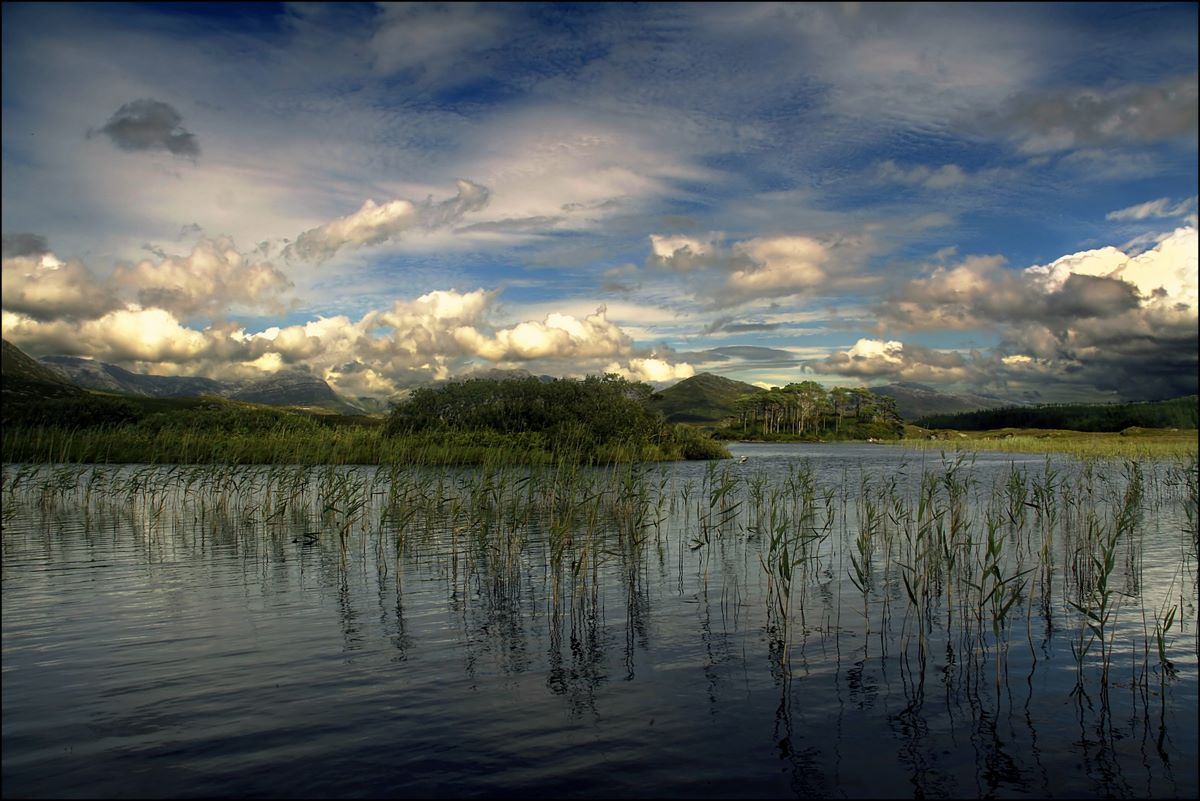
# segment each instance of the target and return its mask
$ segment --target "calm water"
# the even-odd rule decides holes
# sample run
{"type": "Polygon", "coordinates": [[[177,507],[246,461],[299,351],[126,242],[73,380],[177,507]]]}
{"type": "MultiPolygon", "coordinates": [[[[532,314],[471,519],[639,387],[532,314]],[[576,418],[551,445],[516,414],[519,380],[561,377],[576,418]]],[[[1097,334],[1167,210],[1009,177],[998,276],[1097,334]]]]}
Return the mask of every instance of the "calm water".
{"type": "Polygon", "coordinates": [[[1197,789],[1197,553],[1183,466],[1143,462],[1133,523],[1117,540],[1102,647],[1073,604],[1101,598],[1086,543],[1117,525],[1132,475],[1124,465],[986,453],[955,466],[935,454],[884,447],[737,445],[743,463],[652,465],[636,473],[529,476],[521,471],[252,468],[3,468],[3,794],[8,797],[419,796],[666,797],[1195,797],[1197,789]],[[792,531],[790,591],[782,619],[771,532],[792,531]],[[958,526],[958,566],[927,574],[916,561],[936,562],[933,530],[958,526]],[[849,556],[866,553],[871,567],[864,599],[849,556]],[[986,573],[988,522],[1002,548],[994,575],[986,573]],[[1004,611],[977,598],[999,582],[1004,611]],[[1174,608],[1161,656],[1154,633],[1174,608]],[[939,512],[921,509],[922,482],[939,512]],[[551,496],[555,480],[579,491],[551,496]],[[1036,486],[1053,488],[1053,503],[1033,493],[1036,486]]]}

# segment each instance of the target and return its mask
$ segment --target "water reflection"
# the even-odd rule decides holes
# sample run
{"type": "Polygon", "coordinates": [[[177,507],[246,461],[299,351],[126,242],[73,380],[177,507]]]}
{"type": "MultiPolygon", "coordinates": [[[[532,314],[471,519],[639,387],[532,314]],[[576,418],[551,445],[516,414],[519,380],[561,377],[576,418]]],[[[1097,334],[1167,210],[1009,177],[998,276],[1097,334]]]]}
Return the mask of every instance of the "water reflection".
{"type": "Polygon", "coordinates": [[[747,463],[547,471],[324,468],[4,468],[4,781],[18,795],[53,795],[86,788],[135,794],[335,794],[424,795],[454,775],[456,792],[614,796],[639,786],[663,795],[692,795],[699,780],[729,796],[1192,796],[1196,782],[1196,565],[1194,465],[1129,465],[989,457],[933,463],[923,455],[866,448],[744,448],[747,463]],[[122,783],[119,771],[170,764],[191,782],[122,783]]]}

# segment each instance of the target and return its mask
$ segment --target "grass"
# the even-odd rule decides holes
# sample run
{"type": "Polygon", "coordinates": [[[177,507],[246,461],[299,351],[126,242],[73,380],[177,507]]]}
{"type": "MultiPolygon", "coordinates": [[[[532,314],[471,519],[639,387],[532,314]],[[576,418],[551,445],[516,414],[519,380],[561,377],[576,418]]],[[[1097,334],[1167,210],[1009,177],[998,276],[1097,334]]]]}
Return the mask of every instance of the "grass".
{"type": "Polygon", "coordinates": [[[377,426],[298,424],[288,420],[244,430],[202,425],[156,427],[146,424],[103,426],[74,430],[44,426],[23,427],[7,426],[3,433],[3,459],[7,462],[194,464],[250,465],[255,464],[407,464],[422,465],[547,464],[565,459],[585,463],[639,462],[721,458],[729,456],[722,446],[684,431],[672,432],[659,443],[631,442],[552,442],[540,433],[449,432],[385,435],[377,426]]]}
{"type": "Polygon", "coordinates": [[[1039,429],[1020,429],[1010,428],[972,432],[945,430],[931,430],[909,425],[902,441],[888,443],[931,450],[968,451],[986,450],[1007,452],[1060,453],[1082,458],[1127,459],[1164,459],[1193,457],[1197,455],[1198,431],[1192,430],[1131,428],[1118,433],[1102,433],[1039,429]]]}

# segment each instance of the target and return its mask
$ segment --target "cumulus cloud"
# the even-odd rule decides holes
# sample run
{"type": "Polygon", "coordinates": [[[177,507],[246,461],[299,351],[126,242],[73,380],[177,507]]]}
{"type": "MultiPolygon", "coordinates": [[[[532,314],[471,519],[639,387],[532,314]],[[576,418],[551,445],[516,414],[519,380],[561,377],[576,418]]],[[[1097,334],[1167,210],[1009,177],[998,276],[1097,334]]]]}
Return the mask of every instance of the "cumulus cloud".
{"type": "MultiPolygon", "coordinates": [[[[120,305],[113,293],[80,261],[62,262],[49,252],[4,257],[2,263],[3,291],[0,302],[5,310],[22,314],[37,320],[74,319],[98,316],[120,305]]],[[[28,244],[37,244],[36,250],[41,249],[42,243],[17,243],[17,250],[29,250],[28,244]]]]}
{"type": "Polygon", "coordinates": [[[757,238],[734,244],[733,253],[748,260],[749,266],[733,270],[726,285],[736,296],[746,298],[792,293],[817,286],[826,279],[824,265],[828,258],[828,250],[824,244],[812,238],[800,236],[785,236],[769,238],[757,238]]]}
{"type": "Polygon", "coordinates": [[[169,104],[151,99],[139,99],[123,105],[116,111],[99,131],[88,131],[89,138],[96,133],[103,133],[120,149],[130,151],[166,150],[174,155],[195,158],[201,153],[197,138],[183,128],[181,115],[169,104]]]}
{"type": "Polygon", "coordinates": [[[608,318],[604,307],[582,317],[557,312],[503,327],[493,322],[496,293],[480,289],[463,293],[452,289],[432,291],[413,300],[397,300],[387,308],[372,310],[356,320],[344,315],[317,318],[306,323],[248,331],[232,322],[217,322],[200,329],[187,326],[169,310],[131,304],[84,320],[42,319],[6,308],[3,312],[3,336],[35,354],[65,353],[90,356],[158,374],[187,374],[229,379],[245,378],[286,369],[307,369],[347,395],[387,397],[406,387],[475,373],[486,367],[511,368],[519,364],[537,372],[576,376],[609,371],[654,383],[693,375],[692,366],[660,353],[635,347],[631,336],[608,318]]]}
{"type": "Polygon", "coordinates": [[[1013,129],[1020,142],[1020,151],[1033,154],[1054,152],[1077,148],[1150,143],[1185,136],[1195,137],[1197,126],[1197,75],[1193,73],[1154,84],[1128,84],[1109,89],[1082,88],[1019,96],[1012,101],[999,121],[1013,129]]]}
{"type": "Polygon", "coordinates": [[[24,347],[32,343],[34,352],[85,355],[112,362],[192,362],[204,354],[210,339],[203,333],[184,327],[169,311],[131,306],[110,311],[98,317],[77,323],[59,319],[42,321],[27,315],[5,311],[3,318],[4,337],[24,347]]]}
{"type": "Polygon", "coordinates": [[[820,293],[846,286],[861,279],[856,273],[864,253],[870,249],[869,236],[844,236],[821,239],[799,235],[768,236],[724,243],[720,241],[722,235],[714,232],[702,237],[682,235],[650,235],[651,250],[646,267],[688,274],[699,296],[706,297],[715,308],[732,306],[763,298],[780,298],[803,293],[820,293]],[[828,269],[836,252],[839,258],[836,276],[828,269]]]}
{"type": "Polygon", "coordinates": [[[344,247],[374,245],[397,239],[415,227],[430,230],[444,228],[457,222],[467,213],[483,209],[488,203],[491,190],[467,180],[458,180],[456,196],[435,204],[431,198],[421,202],[399,199],[380,204],[369,198],[358,211],[302,233],[285,250],[285,255],[316,261],[323,261],[332,257],[344,247]]]}
{"type": "Polygon", "coordinates": [[[268,262],[252,260],[238,251],[233,241],[226,237],[199,241],[187,257],[177,257],[160,254],[160,261],[145,260],[133,265],[121,265],[114,270],[112,281],[117,288],[134,293],[140,305],[164,308],[185,317],[197,314],[221,314],[232,306],[278,308],[282,306],[282,296],[294,286],[285,274],[268,262]]]}
{"type": "MultiPolygon", "coordinates": [[[[1006,269],[1000,257],[972,257],[953,267],[938,267],[927,277],[911,281],[878,309],[881,320],[901,328],[931,330],[999,327],[1001,338],[995,370],[1030,380],[1073,382],[1113,390],[1127,397],[1160,397],[1194,393],[1197,385],[1197,230],[1186,226],[1162,238],[1154,248],[1132,258],[1113,246],[1066,255],[1048,264],[1017,271],[1006,269]],[[1001,357],[1023,357],[1004,362],[1001,357]]],[[[888,361],[863,352],[861,363],[848,358],[827,365],[845,370],[860,364],[882,368],[888,361]]]]}
{"type": "Polygon", "coordinates": [[[606,311],[603,307],[581,320],[571,315],[552,313],[542,321],[525,321],[513,327],[498,330],[489,335],[471,326],[462,326],[455,329],[454,338],[467,351],[493,362],[522,361],[551,358],[560,359],[570,358],[585,359],[630,354],[633,348],[632,338],[607,319],[606,311]]]}
{"type": "Polygon", "coordinates": [[[848,350],[835,352],[824,360],[810,362],[809,366],[821,372],[868,379],[879,378],[950,383],[971,380],[980,378],[979,371],[965,356],[955,351],[941,351],[911,344],[907,345],[899,341],[861,338],[848,350]]]}
{"type": "Polygon", "coordinates": [[[722,236],[718,233],[710,233],[702,238],[679,235],[650,235],[651,251],[647,264],[651,268],[655,267],[677,272],[684,272],[711,267],[720,263],[721,255],[715,242],[722,236]]]}
{"type": "Polygon", "coordinates": [[[677,364],[658,358],[631,358],[626,367],[617,362],[610,363],[605,369],[605,373],[615,373],[631,380],[657,384],[677,381],[694,376],[696,370],[689,364],[685,363],[677,364]]]}

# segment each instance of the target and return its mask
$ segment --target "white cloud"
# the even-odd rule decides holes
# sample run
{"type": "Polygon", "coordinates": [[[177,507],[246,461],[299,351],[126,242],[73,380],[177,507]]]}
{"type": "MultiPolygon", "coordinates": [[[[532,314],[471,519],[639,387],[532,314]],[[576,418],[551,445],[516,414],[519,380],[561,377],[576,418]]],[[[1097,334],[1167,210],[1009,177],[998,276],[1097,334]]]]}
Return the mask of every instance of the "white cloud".
{"type": "Polygon", "coordinates": [[[935,169],[924,165],[919,165],[909,168],[900,167],[894,160],[888,160],[881,163],[878,168],[879,175],[886,180],[912,186],[920,186],[936,190],[953,188],[965,184],[968,175],[957,164],[949,163],[935,169]]]}
{"type": "Polygon", "coordinates": [[[978,372],[964,356],[956,351],[943,351],[905,344],[900,341],[860,338],[850,349],[835,352],[823,360],[808,363],[816,371],[863,378],[889,378],[897,380],[927,381],[949,383],[979,378],[978,372]]]}
{"type": "MultiPolygon", "coordinates": [[[[1021,380],[1087,386],[1137,398],[1171,397],[1196,392],[1198,299],[1197,294],[1197,229],[1184,226],[1167,235],[1152,249],[1132,258],[1112,246],[1075,253],[1019,271],[1005,270],[999,258],[967,260],[953,268],[939,267],[927,278],[911,281],[891,301],[878,307],[882,319],[912,329],[998,328],[1001,338],[994,369],[1003,371],[979,380],[992,381],[1019,370],[1021,380]],[[1004,362],[1004,357],[1030,357],[1031,363],[1018,358],[1004,362]]],[[[849,353],[829,364],[840,370],[883,371],[889,367],[886,359],[864,357],[856,362],[849,353]]]]}
{"type": "Polygon", "coordinates": [[[715,242],[721,238],[720,233],[709,233],[706,237],[700,238],[683,235],[650,235],[651,253],[648,265],[681,272],[712,267],[718,257],[718,251],[715,242]]]}
{"type": "Polygon", "coordinates": [[[274,310],[282,308],[283,294],[292,288],[292,281],[269,262],[255,261],[239,252],[231,238],[201,239],[187,257],[167,257],[158,262],[145,260],[133,265],[118,266],[112,274],[114,287],[134,293],[139,304],[167,309],[186,318],[198,314],[222,314],[234,307],[259,307],[274,310]]]}
{"type": "Polygon", "coordinates": [[[569,315],[555,313],[547,316],[544,321],[526,321],[510,328],[498,330],[489,335],[471,326],[462,326],[454,330],[454,339],[467,351],[493,362],[575,358],[585,359],[628,355],[633,347],[631,338],[617,326],[607,320],[606,311],[602,308],[582,320],[569,315]]]}
{"type": "Polygon", "coordinates": [[[1139,221],[1152,218],[1163,218],[1184,217],[1195,211],[1197,198],[1194,196],[1172,205],[1170,199],[1165,197],[1110,212],[1106,216],[1106,220],[1124,221],[1129,220],[1139,221]]]}
{"type": "MultiPolygon", "coordinates": [[[[1080,252],[1063,256],[1047,265],[1037,265],[1026,268],[1024,272],[1038,288],[1047,293],[1061,290],[1071,275],[1082,275],[1098,277],[1106,277],[1111,275],[1121,267],[1129,258],[1126,254],[1114,247],[1109,246],[1104,248],[1080,252]]],[[[986,292],[991,289],[985,284],[980,287],[980,292],[986,292]]]]}
{"type": "Polygon", "coordinates": [[[3,317],[3,335],[20,346],[31,343],[36,351],[80,354],[115,362],[188,362],[200,358],[211,345],[205,334],[185,327],[168,311],[161,309],[144,309],[132,307],[111,311],[97,318],[73,324],[61,320],[39,321],[27,316],[6,311],[3,317]]]}
{"type": "Polygon", "coordinates": [[[1194,316],[1199,305],[1197,281],[1198,267],[1197,253],[1198,249],[1197,229],[1191,226],[1175,230],[1154,248],[1127,261],[1112,273],[1111,277],[1118,278],[1134,285],[1143,297],[1143,305],[1154,304],[1187,305],[1194,316]]]}
{"type": "Polygon", "coordinates": [[[384,74],[408,69],[428,79],[452,77],[446,74],[453,70],[459,72],[473,62],[475,54],[504,39],[507,16],[500,13],[488,3],[414,4],[380,4],[381,19],[367,46],[374,70],[384,74]]]}
{"type": "Polygon", "coordinates": [[[93,317],[120,305],[113,295],[81,261],[62,262],[50,253],[5,257],[1,263],[3,291],[0,302],[5,310],[22,313],[38,319],[93,317]]]}
{"type": "Polygon", "coordinates": [[[249,332],[232,324],[214,324],[199,330],[182,325],[167,309],[131,306],[76,324],[60,321],[39,321],[30,316],[4,310],[3,335],[35,353],[74,353],[165,374],[198,374],[218,378],[240,378],[300,365],[308,368],[348,395],[389,395],[406,386],[472,373],[482,361],[500,367],[523,366],[531,370],[578,376],[611,370],[636,379],[658,382],[692,375],[692,366],[635,347],[628,333],[608,319],[603,307],[584,317],[553,311],[540,320],[527,320],[501,328],[491,322],[496,293],[480,289],[470,292],[436,290],[412,300],[397,300],[389,308],[371,311],[356,321],[344,315],[320,318],[304,323],[249,332]]]}
{"type": "Polygon", "coordinates": [[[727,287],[738,298],[751,298],[775,294],[784,295],[791,294],[820,285],[827,278],[823,266],[828,258],[828,251],[825,245],[812,238],[800,236],[785,236],[769,238],[757,238],[735,244],[732,252],[749,260],[750,266],[734,270],[728,278],[727,287]]]}
{"type": "Polygon", "coordinates": [[[695,375],[695,369],[689,363],[674,363],[658,358],[634,358],[629,360],[628,365],[623,366],[617,362],[611,362],[605,369],[605,373],[616,373],[632,380],[656,384],[685,379],[695,375]]]}
{"type": "Polygon", "coordinates": [[[302,233],[285,249],[285,254],[316,261],[328,260],[344,247],[382,244],[418,227],[433,230],[444,228],[458,222],[466,214],[486,207],[491,193],[487,188],[466,180],[458,180],[456,196],[436,204],[429,200],[421,202],[399,199],[380,204],[371,199],[366,200],[358,211],[302,233]]]}
{"type": "Polygon", "coordinates": [[[1136,288],[1144,305],[1155,303],[1183,304],[1195,310],[1197,306],[1197,230],[1191,226],[1177,229],[1165,237],[1152,249],[1132,258],[1112,246],[1064,256],[1045,266],[1033,266],[1023,271],[1046,293],[1061,290],[1071,274],[1111,278],[1127,282],[1136,288]]]}

